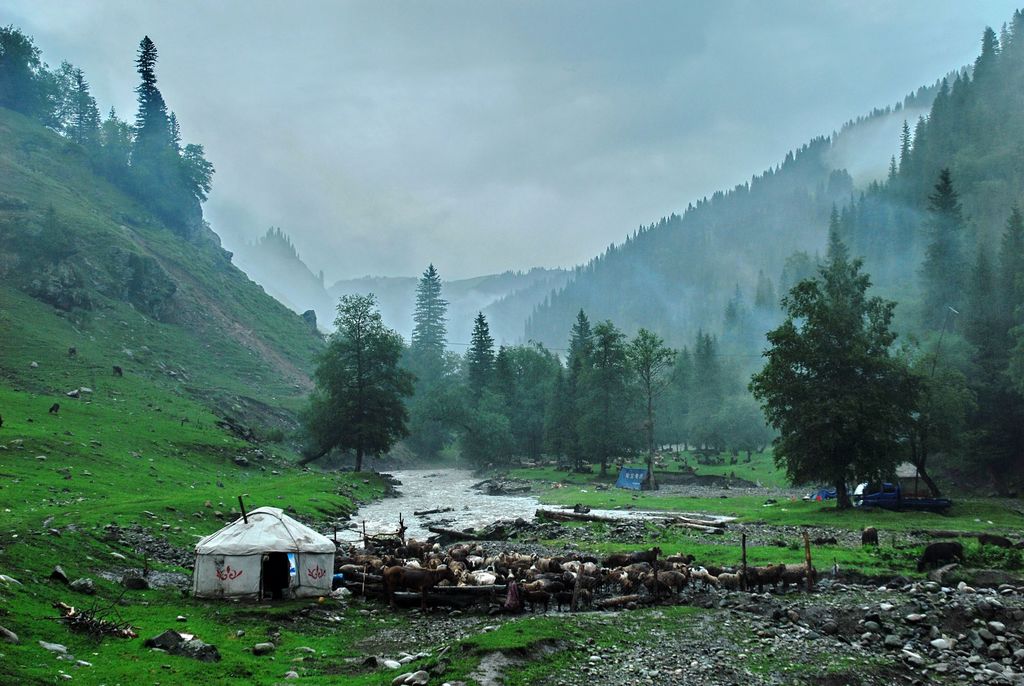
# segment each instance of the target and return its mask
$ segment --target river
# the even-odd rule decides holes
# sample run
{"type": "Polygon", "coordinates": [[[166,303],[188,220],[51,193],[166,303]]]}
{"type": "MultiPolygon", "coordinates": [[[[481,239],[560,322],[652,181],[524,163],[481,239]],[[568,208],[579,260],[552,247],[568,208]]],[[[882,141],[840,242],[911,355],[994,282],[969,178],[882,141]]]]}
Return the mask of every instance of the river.
{"type": "MultiPolygon", "coordinates": [[[[394,471],[390,473],[400,482],[397,497],[386,498],[364,505],[351,518],[348,529],[339,530],[337,539],[352,542],[361,541],[363,522],[369,535],[394,532],[398,529],[399,513],[403,516],[407,528],[406,537],[422,540],[431,535],[426,527],[434,525],[457,530],[483,527],[497,520],[513,520],[520,517],[532,522],[537,509],[541,506],[536,497],[527,494],[514,496],[492,495],[471,487],[482,480],[469,470],[447,469],[394,471]],[[452,511],[431,515],[417,516],[413,513],[432,510],[452,507],[452,511]]],[[[622,519],[660,517],[666,513],[635,510],[607,510],[593,509],[590,513],[622,519]]]]}

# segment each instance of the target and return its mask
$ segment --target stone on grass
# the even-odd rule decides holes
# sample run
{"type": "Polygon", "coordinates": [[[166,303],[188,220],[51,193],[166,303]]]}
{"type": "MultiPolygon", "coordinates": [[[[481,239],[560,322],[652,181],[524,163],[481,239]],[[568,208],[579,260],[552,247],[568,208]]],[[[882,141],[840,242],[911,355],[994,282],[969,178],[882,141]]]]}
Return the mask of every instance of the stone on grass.
{"type": "Polygon", "coordinates": [[[19,644],[20,642],[19,637],[12,631],[0,625],[0,640],[7,643],[14,644],[19,644]]]}
{"type": "Polygon", "coordinates": [[[51,643],[44,641],[39,641],[39,645],[46,650],[56,653],[60,655],[66,655],[68,651],[67,647],[63,645],[55,643],[51,643]]]}
{"type": "Polygon", "coordinates": [[[299,674],[293,670],[285,673],[284,678],[290,680],[299,678],[299,674]]]}
{"type": "Polygon", "coordinates": [[[69,580],[66,574],[60,565],[56,565],[53,569],[49,577],[49,579],[63,583],[68,585],[69,580]]]}
{"type": "Polygon", "coordinates": [[[80,578],[70,582],[70,588],[77,592],[89,595],[95,594],[96,590],[94,581],[90,578],[80,578]]]}
{"type": "Polygon", "coordinates": [[[270,642],[262,642],[254,645],[252,649],[252,653],[257,656],[264,655],[274,652],[276,646],[270,642]]]}
{"type": "Polygon", "coordinates": [[[392,659],[384,659],[380,664],[386,669],[392,670],[400,668],[402,665],[399,661],[392,659]]]}

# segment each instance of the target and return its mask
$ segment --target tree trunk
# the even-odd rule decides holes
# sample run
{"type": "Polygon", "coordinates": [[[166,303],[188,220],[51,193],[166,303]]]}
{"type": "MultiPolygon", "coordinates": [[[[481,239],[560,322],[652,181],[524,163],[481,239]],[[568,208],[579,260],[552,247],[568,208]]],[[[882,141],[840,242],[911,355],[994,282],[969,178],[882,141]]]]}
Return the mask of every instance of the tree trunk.
{"type": "Polygon", "coordinates": [[[362,472],[363,454],[363,449],[359,446],[356,451],[356,455],[355,472],[362,472]]]}
{"type": "Polygon", "coordinates": [[[937,485],[928,474],[924,467],[923,463],[919,465],[916,465],[920,478],[923,480],[930,491],[932,496],[937,498],[941,496],[941,492],[937,485]]]}
{"type": "Polygon", "coordinates": [[[837,499],[837,508],[843,510],[852,508],[852,503],[845,481],[839,479],[835,484],[837,499]]]}

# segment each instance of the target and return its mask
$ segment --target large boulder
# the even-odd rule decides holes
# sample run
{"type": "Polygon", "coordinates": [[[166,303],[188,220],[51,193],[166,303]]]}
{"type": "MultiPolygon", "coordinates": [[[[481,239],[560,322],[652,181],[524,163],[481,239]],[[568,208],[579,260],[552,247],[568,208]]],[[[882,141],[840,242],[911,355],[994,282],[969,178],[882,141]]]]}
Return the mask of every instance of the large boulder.
{"type": "Polygon", "coordinates": [[[70,582],[70,588],[74,591],[88,595],[92,595],[95,594],[96,590],[94,581],[90,578],[80,578],[70,582]]]}

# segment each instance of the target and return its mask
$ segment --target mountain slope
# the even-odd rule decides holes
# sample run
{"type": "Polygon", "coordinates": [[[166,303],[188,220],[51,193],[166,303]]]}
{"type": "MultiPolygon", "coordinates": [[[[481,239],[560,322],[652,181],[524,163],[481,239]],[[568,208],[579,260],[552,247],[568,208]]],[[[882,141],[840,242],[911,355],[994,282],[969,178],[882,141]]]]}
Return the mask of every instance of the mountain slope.
{"type": "MultiPolygon", "coordinates": [[[[232,264],[215,234],[207,228],[191,241],[183,240],[140,204],[95,173],[81,147],[20,114],[0,108],[0,280],[0,308],[8,322],[6,341],[31,340],[41,356],[74,347],[95,359],[104,359],[107,372],[114,365],[199,399],[219,413],[246,416],[259,423],[294,425],[294,414],[310,385],[311,360],[323,343],[301,318],[267,295],[232,264]],[[69,322],[75,334],[43,335],[58,330],[57,319],[69,322]]],[[[11,345],[0,347],[0,370],[9,379],[41,391],[56,381],[44,374],[28,374],[21,360],[10,359],[11,345]]]]}

